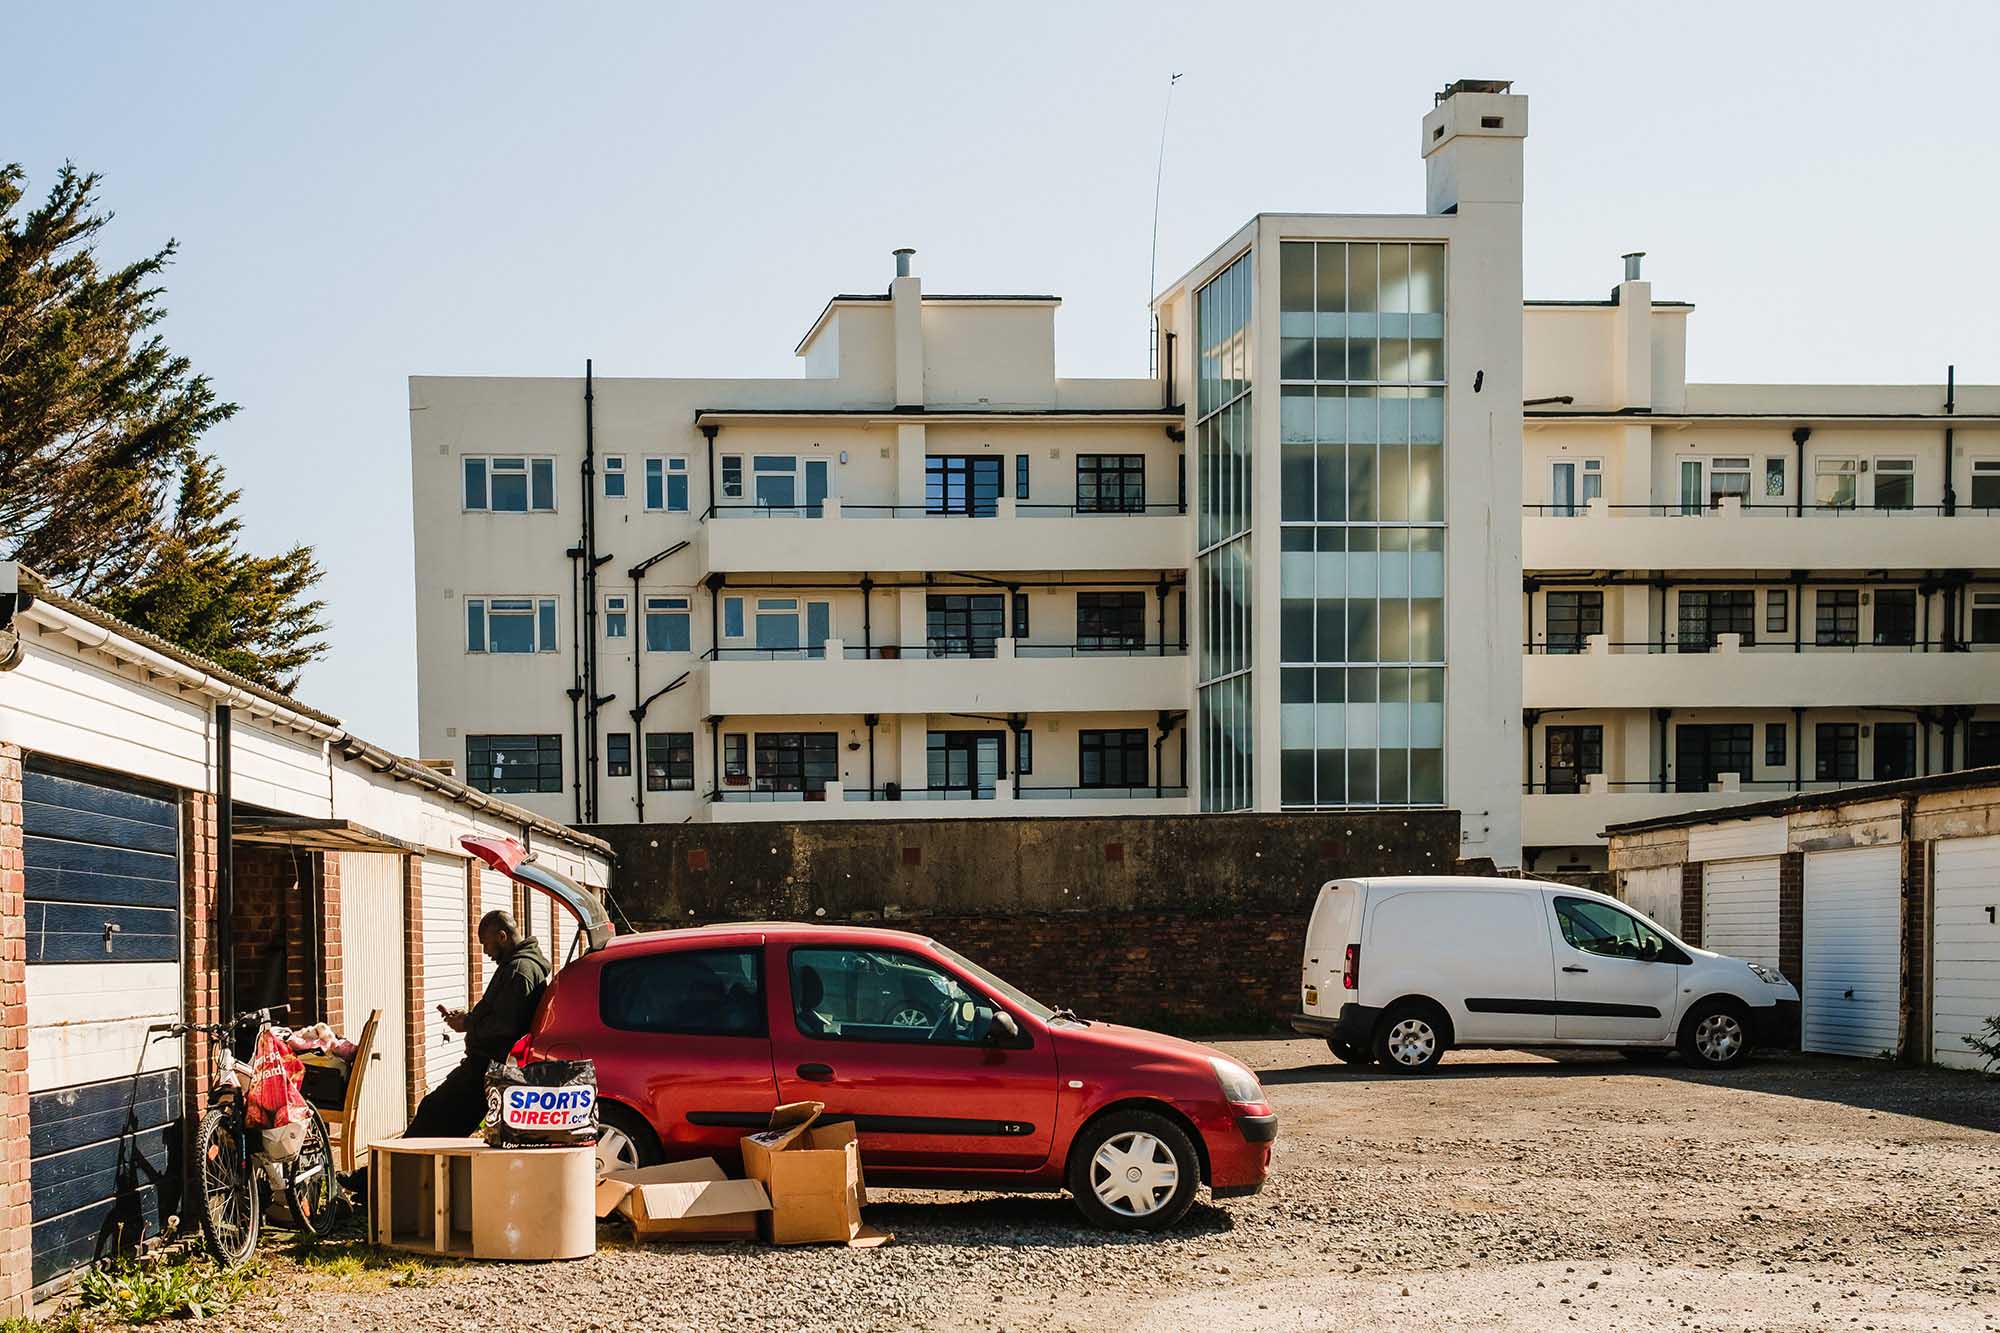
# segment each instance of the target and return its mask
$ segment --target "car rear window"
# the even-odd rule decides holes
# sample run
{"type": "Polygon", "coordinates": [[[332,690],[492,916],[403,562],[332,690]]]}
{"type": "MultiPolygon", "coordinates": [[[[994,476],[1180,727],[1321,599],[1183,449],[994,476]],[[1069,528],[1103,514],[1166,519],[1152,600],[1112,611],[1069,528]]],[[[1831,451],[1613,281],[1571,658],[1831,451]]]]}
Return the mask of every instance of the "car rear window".
{"type": "Polygon", "coordinates": [[[760,949],[676,950],[607,962],[600,978],[600,1018],[607,1027],[620,1030],[685,1035],[760,1037],[767,1035],[760,949]]]}

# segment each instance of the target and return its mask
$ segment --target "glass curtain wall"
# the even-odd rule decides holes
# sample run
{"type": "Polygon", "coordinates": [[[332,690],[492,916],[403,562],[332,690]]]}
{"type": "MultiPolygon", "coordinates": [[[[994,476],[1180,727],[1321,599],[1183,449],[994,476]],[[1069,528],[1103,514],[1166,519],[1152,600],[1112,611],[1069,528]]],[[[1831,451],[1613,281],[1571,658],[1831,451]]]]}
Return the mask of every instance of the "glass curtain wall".
{"type": "Polygon", "coordinates": [[[1283,242],[1280,268],[1281,394],[1280,690],[1281,806],[1286,807],[1437,805],[1444,801],[1445,577],[1444,439],[1445,247],[1442,243],[1283,242]]]}
{"type": "Polygon", "coordinates": [[[1198,724],[1201,729],[1200,807],[1204,812],[1249,809],[1254,803],[1251,695],[1251,384],[1250,320],[1252,307],[1253,253],[1248,251],[1196,293],[1198,498],[1196,567],[1202,615],[1197,692],[1198,724]]]}

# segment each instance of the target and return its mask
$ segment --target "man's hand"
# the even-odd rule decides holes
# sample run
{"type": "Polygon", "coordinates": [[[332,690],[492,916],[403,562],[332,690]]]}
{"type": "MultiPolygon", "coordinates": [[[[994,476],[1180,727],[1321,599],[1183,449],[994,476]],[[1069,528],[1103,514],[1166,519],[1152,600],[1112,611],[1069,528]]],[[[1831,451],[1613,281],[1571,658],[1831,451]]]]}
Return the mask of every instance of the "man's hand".
{"type": "Polygon", "coordinates": [[[449,1029],[460,1034],[465,1031],[467,1020],[467,1012],[461,1009],[449,1010],[442,1005],[437,1005],[438,1011],[449,1029]]]}

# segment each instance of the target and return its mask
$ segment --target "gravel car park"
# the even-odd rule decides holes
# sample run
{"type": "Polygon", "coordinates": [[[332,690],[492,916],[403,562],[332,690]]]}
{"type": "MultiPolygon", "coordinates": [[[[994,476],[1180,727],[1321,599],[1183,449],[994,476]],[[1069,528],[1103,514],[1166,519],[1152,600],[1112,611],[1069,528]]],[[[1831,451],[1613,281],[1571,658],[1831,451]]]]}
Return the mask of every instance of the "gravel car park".
{"type": "Polygon", "coordinates": [[[1217,1208],[1203,1200],[1176,1231],[1146,1237],[1087,1229],[1061,1198],[885,1192],[868,1217],[897,1238],[882,1250],[628,1245],[608,1229],[596,1257],[571,1265],[442,1268],[421,1285],[387,1286],[276,1270],[270,1292],[229,1312],[225,1326],[297,1330],[502,1328],[617,1329],[816,1327],[1130,1329],[1251,1328],[2000,1329],[2000,1084],[1973,1074],[1814,1058],[1761,1057],[1726,1075],[1627,1063],[1614,1056],[1457,1052],[1421,1081],[1332,1063],[1322,1043],[1301,1039],[1220,1043],[1260,1075],[1286,1128],[1264,1193],[1217,1208]]]}

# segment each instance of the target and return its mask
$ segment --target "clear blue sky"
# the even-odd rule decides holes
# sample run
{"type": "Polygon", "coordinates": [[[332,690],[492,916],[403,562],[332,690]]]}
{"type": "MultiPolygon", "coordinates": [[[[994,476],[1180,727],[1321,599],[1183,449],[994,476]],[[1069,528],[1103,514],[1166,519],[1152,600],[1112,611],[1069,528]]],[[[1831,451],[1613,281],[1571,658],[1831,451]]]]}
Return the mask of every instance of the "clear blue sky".
{"type": "Polygon", "coordinates": [[[1990,88],[2000,6],[1812,4],[1200,4],[1163,0],[1127,5],[132,5],[66,1],[7,5],[0,159],[22,161],[38,194],[63,158],[104,174],[114,260],[178,237],[166,335],[244,409],[211,439],[246,496],[249,540],[261,548],[310,541],[326,564],[334,650],[306,674],[302,695],[386,746],[411,747],[415,732],[406,379],[411,373],[578,374],[587,355],[604,375],[790,375],[792,347],[831,292],[884,286],[894,245],[913,245],[929,288],[1060,293],[1058,363],[1076,377],[1141,373],[1155,146],[1167,73],[1179,69],[1160,233],[1161,279],[1178,274],[1257,210],[1421,211],[1418,123],[1435,90],[1454,77],[1510,77],[1532,100],[1526,215],[1526,287],[1532,296],[1600,296],[1616,281],[1621,251],[1644,248],[1657,296],[1694,301],[1689,374],[1707,380],[1937,381],[1953,360],[1967,382],[2000,382],[2000,274],[1990,88]]]}

